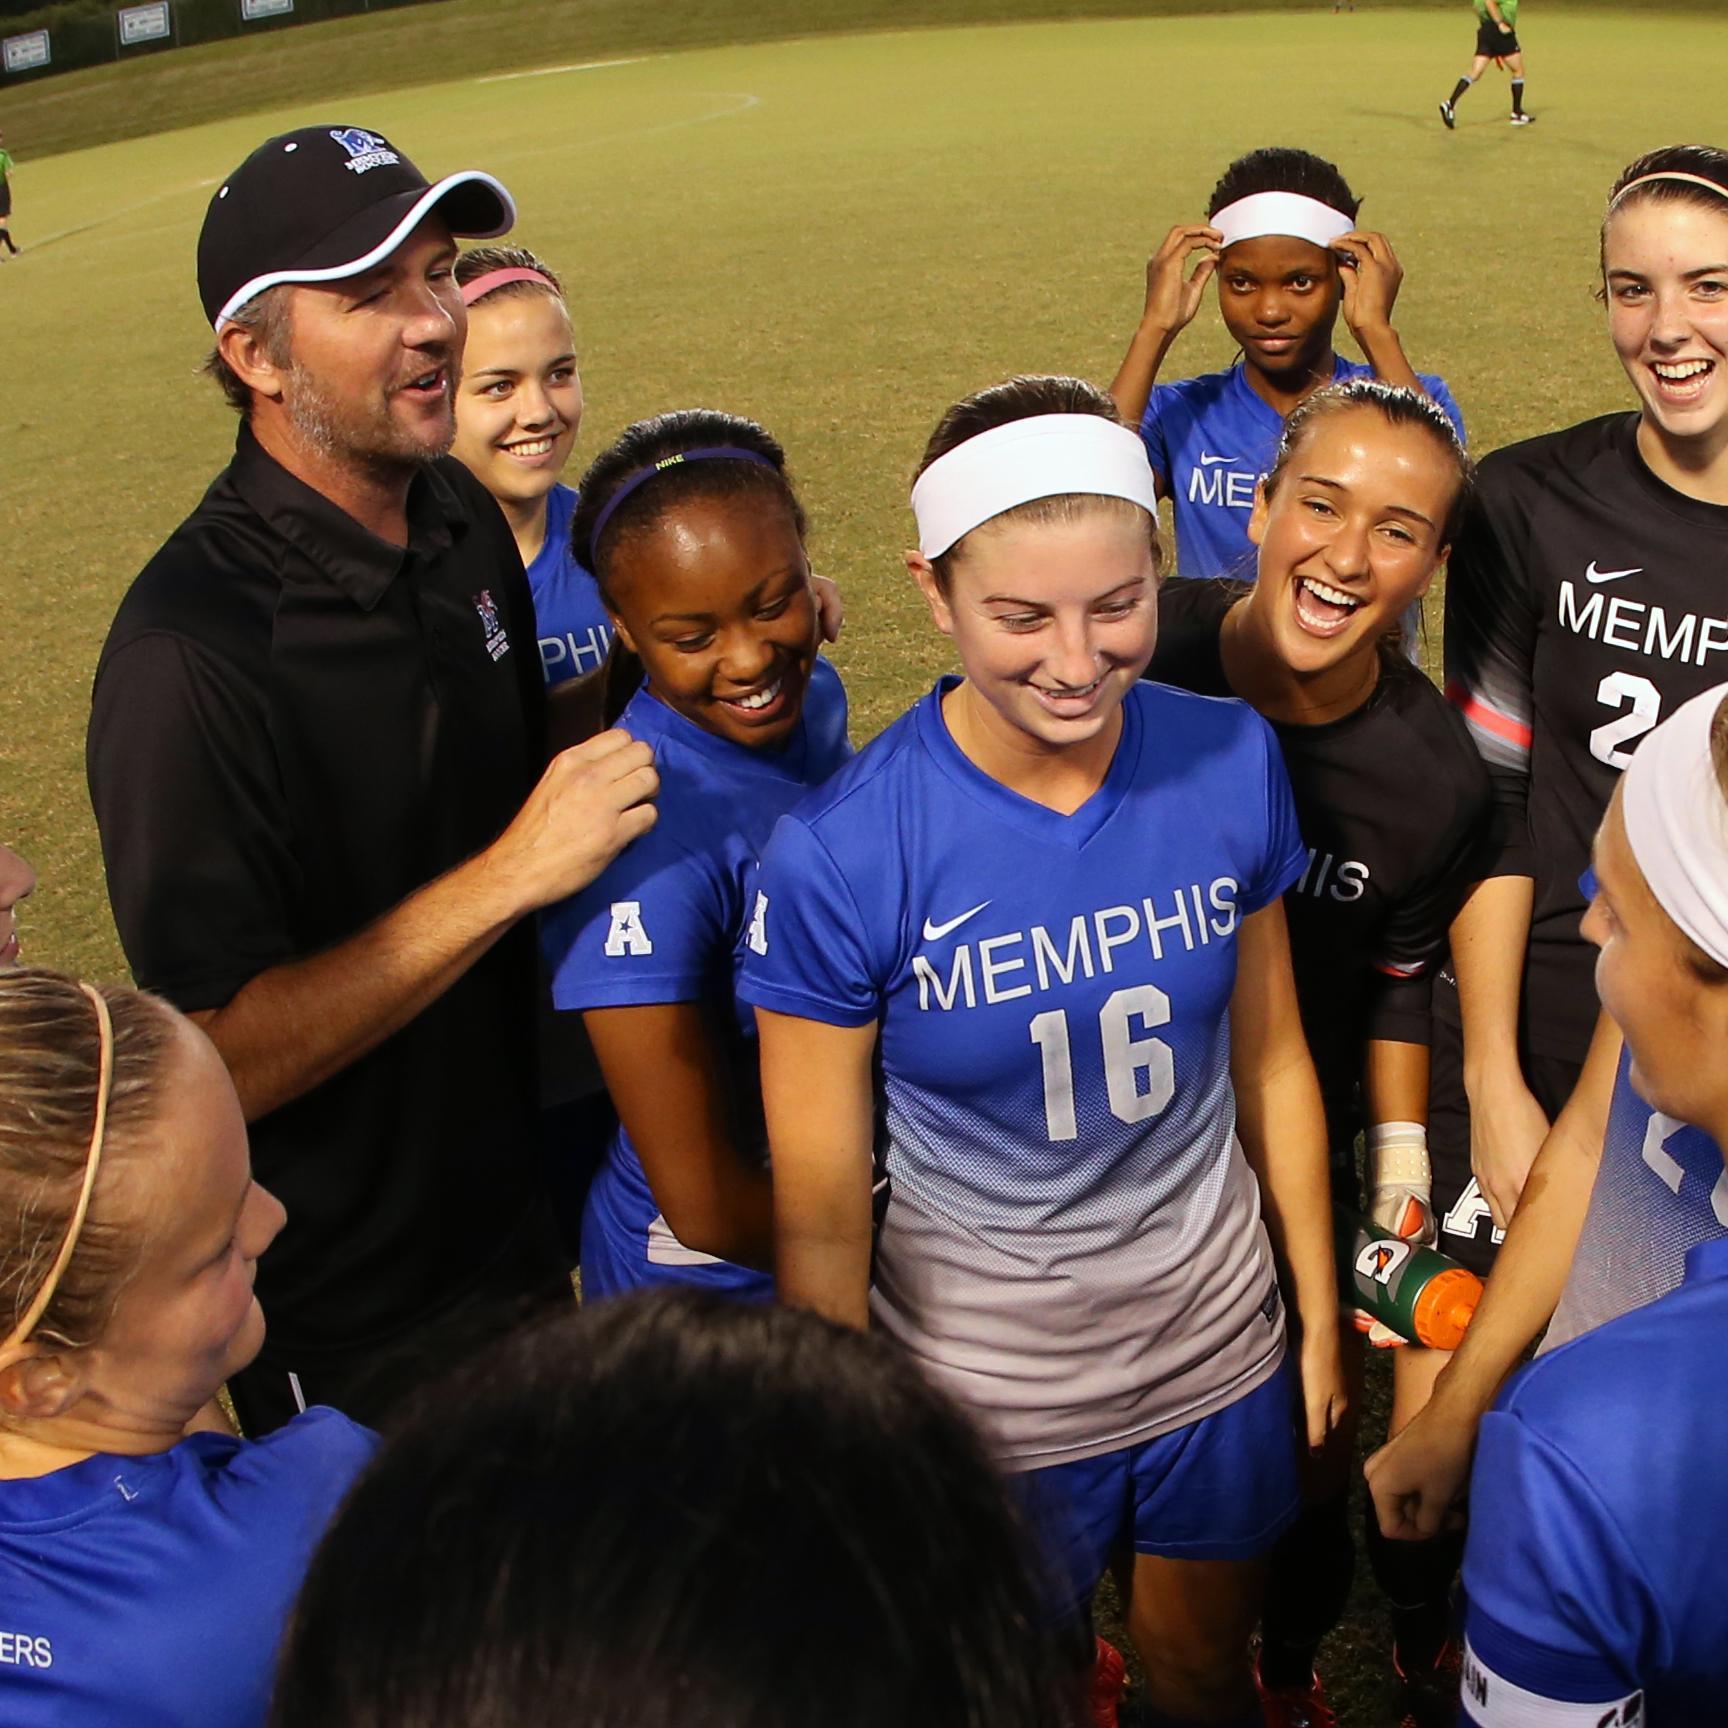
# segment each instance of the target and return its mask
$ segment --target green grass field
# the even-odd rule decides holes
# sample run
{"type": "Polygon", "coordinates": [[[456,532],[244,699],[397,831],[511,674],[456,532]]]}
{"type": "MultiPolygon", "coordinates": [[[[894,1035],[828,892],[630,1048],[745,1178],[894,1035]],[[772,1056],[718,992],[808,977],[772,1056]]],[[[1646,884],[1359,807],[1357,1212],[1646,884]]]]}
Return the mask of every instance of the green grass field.
{"type": "MultiPolygon", "coordinates": [[[[315,120],[354,120],[385,131],[433,172],[473,163],[498,171],[518,194],[521,234],[569,280],[590,407],[578,461],[630,419],[675,406],[708,404],[756,415],[783,438],[812,510],[816,561],[845,585],[850,619],[840,652],[862,739],[880,729],[947,660],[900,568],[907,474],[937,413],[956,395],[1019,370],[1071,370],[1107,382],[1140,307],[1144,256],[1172,221],[1194,217],[1224,163],[1257,143],[1298,143],[1337,159],[1366,200],[1361,220],[1391,234],[1408,272],[1398,318],[1413,359],[1454,383],[1479,451],[1615,406],[1627,397],[1592,298],[1596,223],[1609,179],[1638,150],[1682,138],[1722,141],[1728,33],[1712,16],[1531,5],[1523,23],[1535,128],[1509,130],[1503,81],[1492,70],[1448,135],[1433,111],[1470,50],[1471,14],[1368,6],[1355,16],[1303,9],[819,37],[498,78],[493,60],[401,27],[409,12],[208,51],[205,78],[246,80],[280,106],[81,150],[31,154],[26,124],[105,89],[124,133],[132,115],[205,115],[224,102],[184,87],[194,56],[34,85],[0,114],[20,161],[14,229],[26,255],[0,269],[0,831],[43,875],[24,931],[32,958],[99,975],[123,970],[107,914],[81,759],[90,674],[115,604],[133,574],[225,460],[233,424],[196,367],[207,343],[193,287],[193,242],[212,183],[266,133],[315,120]],[[311,55],[341,66],[327,85],[273,73],[311,55]],[[340,101],[286,94],[340,86],[340,101]]],[[[1228,341],[1210,308],[1175,350],[1174,368],[1192,372],[1228,361],[1228,341]]],[[[504,6],[518,59],[564,37],[504,6]]],[[[1364,1680],[1349,1721],[1381,1721],[1364,1680]]],[[[1372,1643],[1365,1621],[1344,1642],[1372,1643]]]]}

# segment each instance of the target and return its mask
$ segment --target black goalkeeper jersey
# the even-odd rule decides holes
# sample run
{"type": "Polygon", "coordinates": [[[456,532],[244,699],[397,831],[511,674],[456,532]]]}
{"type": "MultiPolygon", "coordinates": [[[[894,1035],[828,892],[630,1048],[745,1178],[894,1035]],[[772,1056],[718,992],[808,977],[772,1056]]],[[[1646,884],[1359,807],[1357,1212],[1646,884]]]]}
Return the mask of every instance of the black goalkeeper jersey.
{"type": "Polygon", "coordinates": [[[1451,559],[1446,596],[1445,649],[1447,694],[1464,715],[1493,779],[1498,806],[1499,856],[1489,874],[1531,874],[1536,892],[1521,1014],[1528,1048],[1547,1056],[1582,1062],[1597,1015],[1592,949],[1579,934],[1585,901],[1579,887],[1593,837],[1617,782],[1642,736],[1684,701],[1728,677],[1728,508],[1691,499],[1656,479],[1637,452],[1635,412],[1597,419],[1495,452],[1481,464],[1479,495],[1451,559]]]}
{"type": "MultiPolygon", "coordinates": [[[[1492,862],[1490,780],[1459,717],[1420,670],[1400,658],[1386,662],[1377,687],[1362,708],[1321,725],[1274,724],[1289,775],[1310,867],[1284,897],[1301,1015],[1325,1099],[1333,1145],[1346,1144],[1359,1125],[1357,1095],[1368,1040],[1428,1043],[1429,971],[1444,947],[1449,926],[1467,890],[1492,862]]],[[[1159,598],[1159,643],[1147,676],[1203,694],[1230,696],[1219,647],[1223,619],[1241,590],[1217,581],[1167,581],[1159,598]]]]}

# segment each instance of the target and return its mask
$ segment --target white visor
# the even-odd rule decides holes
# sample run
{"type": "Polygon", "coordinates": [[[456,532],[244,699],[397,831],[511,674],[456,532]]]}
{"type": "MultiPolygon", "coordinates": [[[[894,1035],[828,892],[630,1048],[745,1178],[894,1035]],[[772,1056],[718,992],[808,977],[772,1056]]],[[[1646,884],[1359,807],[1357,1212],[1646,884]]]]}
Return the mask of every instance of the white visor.
{"type": "Polygon", "coordinates": [[[1689,700],[1642,741],[1623,777],[1622,809],[1629,846],[1654,897],[1677,926],[1711,958],[1728,968],[1728,809],[1716,778],[1711,749],[1711,730],[1717,710],[1728,693],[1724,683],[1689,700]]]}
{"type": "Polygon", "coordinates": [[[1118,497],[1137,504],[1156,517],[1157,498],[1153,474],[1139,436],[1120,425],[1093,414],[1049,414],[1018,420],[976,435],[932,463],[914,484],[911,496],[922,555],[933,559],[950,550],[965,534],[1017,506],[1047,497],[1071,495],[1118,497]]]}
{"type": "Polygon", "coordinates": [[[1325,249],[1355,226],[1354,219],[1323,202],[1301,195],[1282,192],[1266,192],[1243,197],[1218,212],[1209,221],[1222,234],[1221,249],[1243,240],[1273,235],[1301,238],[1325,249]]]}

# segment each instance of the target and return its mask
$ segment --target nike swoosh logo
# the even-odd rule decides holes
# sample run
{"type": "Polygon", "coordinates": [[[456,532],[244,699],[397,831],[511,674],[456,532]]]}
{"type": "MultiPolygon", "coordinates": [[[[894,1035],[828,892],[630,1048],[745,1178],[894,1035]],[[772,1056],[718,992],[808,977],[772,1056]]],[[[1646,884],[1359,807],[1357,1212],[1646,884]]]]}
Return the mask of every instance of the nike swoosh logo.
{"type": "Polygon", "coordinates": [[[1586,580],[1592,584],[1599,584],[1642,573],[1643,567],[1604,571],[1599,569],[1593,560],[1586,570],[1586,580]]]}
{"type": "Polygon", "coordinates": [[[926,918],[923,925],[923,941],[928,942],[936,942],[950,934],[986,908],[991,902],[986,900],[954,918],[938,925],[926,918]]]}
{"type": "Polygon", "coordinates": [[[1201,453],[1199,459],[1200,465],[1214,465],[1234,462],[1235,458],[1228,456],[1221,456],[1201,453]]]}

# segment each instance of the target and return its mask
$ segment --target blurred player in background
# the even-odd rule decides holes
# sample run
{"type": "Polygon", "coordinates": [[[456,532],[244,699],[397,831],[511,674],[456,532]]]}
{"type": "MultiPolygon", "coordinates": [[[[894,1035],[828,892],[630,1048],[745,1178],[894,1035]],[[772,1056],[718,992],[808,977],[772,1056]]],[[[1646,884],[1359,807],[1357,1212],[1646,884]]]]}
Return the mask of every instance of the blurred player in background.
{"type": "Polygon", "coordinates": [[[12,209],[12,193],[10,177],[16,161],[4,146],[4,135],[0,132],[0,241],[7,249],[5,256],[14,256],[20,250],[12,238],[10,230],[10,221],[12,209]]]}
{"type": "MultiPolygon", "coordinates": [[[[1728,1551],[1728,1483],[1720,1464],[1728,1424],[1728,1377],[1720,1371],[1728,1320],[1728,1241],[1717,1236],[1686,1253],[1681,1287],[1548,1353],[1509,1384],[1483,1423],[1471,1488],[1471,1530],[1466,1560],[1465,1721],[1486,1728],[1719,1723],[1728,1693],[1728,1603],[1723,1558],[1728,1551]]],[[[1690,699],[1646,738],[1617,788],[1595,843],[1595,882],[1583,929],[1599,950],[1596,972],[1602,1003],[1626,1036],[1630,1084],[1653,1111],[1646,1153],[1658,1171],[1682,1172],[1668,1148],[1676,1134],[1690,1131],[1714,1156],[1716,1190],[1728,1191],[1719,1151],[1728,1131],[1728,690],[1723,684],[1690,699]]]]}
{"type": "Polygon", "coordinates": [[[1106,396],[1075,379],[1023,378],[957,403],[933,433],[913,496],[920,548],[907,562],[966,672],[938,686],[778,827],[765,857],[741,992],[759,1008],[782,1299],[895,1337],[983,1421],[1052,1555],[1051,1617],[1076,1631],[1075,1659],[1094,1659],[1086,1608],[1108,1562],[1133,1549],[1128,1619],[1159,1723],[1259,1724],[1247,1644],[1259,1612],[1266,1552],[1299,1509],[1293,1418],[1314,1448],[1338,1424],[1344,1401],[1320,1094],[1301,1034],[1281,897],[1308,865],[1275,738],[1252,711],[1138,680],[1155,647],[1158,558],[1152,472],[1106,396]],[[1290,1370],[1276,1265],[1299,1321],[1300,1388],[1290,1370]],[[888,1185],[880,1234],[872,1244],[872,1175],[880,1152],[888,1185]]]}
{"type": "Polygon", "coordinates": [[[1520,0],[1474,0],[1478,23],[1475,53],[1468,72],[1460,77],[1451,95],[1438,105],[1446,129],[1455,129],[1457,103],[1483,73],[1490,60],[1510,71],[1512,107],[1510,123],[1515,126],[1529,125],[1534,117],[1523,111],[1524,71],[1521,47],[1515,30],[1520,0]]]}
{"type": "Polygon", "coordinates": [[[1305,151],[1268,147],[1233,161],[1210,195],[1207,222],[1175,226],[1147,265],[1146,308],[1110,391],[1124,423],[1140,430],[1161,496],[1172,499],[1179,575],[1253,579],[1255,554],[1246,530],[1258,482],[1270,467],[1289,411],[1322,385],[1368,375],[1436,397],[1463,438],[1463,420],[1442,378],[1414,372],[1390,319],[1404,273],[1386,236],[1355,227],[1359,201],[1335,166],[1305,151]],[[1229,369],[1167,383],[1156,382],[1172,345],[1197,314],[1206,284],[1216,275],[1220,313],[1242,354],[1229,369]],[[1341,312],[1366,361],[1351,362],[1335,352],[1332,337],[1341,312]]]}
{"type": "Polygon", "coordinates": [[[1661,718],[1720,679],[1728,649],[1720,576],[1728,560],[1728,151],[1676,145],[1641,156],[1616,179],[1600,239],[1609,333],[1640,406],[1497,452],[1482,463],[1477,503],[1449,566],[1447,605],[1448,694],[1463,710],[1494,781],[1505,831],[1499,871],[1474,893],[1454,932],[1455,945],[1474,943],[1487,963],[1459,1034],[1459,989],[1437,980],[1431,1139],[1441,1248],[1493,1277],[1474,1323],[1422,1413],[1369,1463],[1369,1482],[1388,1535],[1428,1535],[1443,1524],[1462,1487],[1478,1420],[1568,1287],[1559,1322],[1571,1329],[1658,1288],[1653,1259],[1678,1272],[1678,1245],[1721,1229],[1707,1156],[1637,1119],[1614,1093],[1618,1036],[1598,1027],[1591,949],[1580,931],[1591,836],[1639,745],[1661,718]]]}
{"type": "MultiPolygon", "coordinates": [[[[1430,680],[1396,650],[1398,620],[1443,563],[1464,505],[1471,468],[1448,418],[1430,397],[1360,378],[1313,394],[1294,411],[1249,525],[1260,563],[1253,586],[1177,580],[1161,591],[1159,643],[1148,676],[1208,695],[1244,697],[1273,725],[1284,752],[1309,865],[1285,897],[1299,1005],[1326,1106],[1334,1198],[1353,1209],[1363,1202],[1354,1145],[1368,1133],[1367,1208],[1384,1229],[1429,1242],[1435,1234],[1426,1146],[1429,968],[1444,951],[1448,926],[1484,863],[1491,795],[1487,774],[1462,722],[1430,680]]],[[[1277,1728],[1324,1728],[1334,1720],[1315,1666],[1316,1651],[1345,1610],[1355,1560],[1348,1516],[1356,1424],[1350,1420],[1307,1471],[1305,1511],[1274,1552],[1259,1668],[1267,1720],[1277,1728]]],[[[1379,1540],[1368,1551],[1394,1608],[1395,1659],[1413,1712],[1427,1691],[1450,1627],[1447,1600],[1458,1557],[1455,1543],[1400,1548],[1379,1540]]],[[[1422,1405],[1444,1356],[1407,1347],[1395,1355],[1394,1432],[1422,1405]]],[[[1346,1358],[1359,1391],[1362,1360],[1359,1335],[1348,1329],[1346,1358]]]]}

